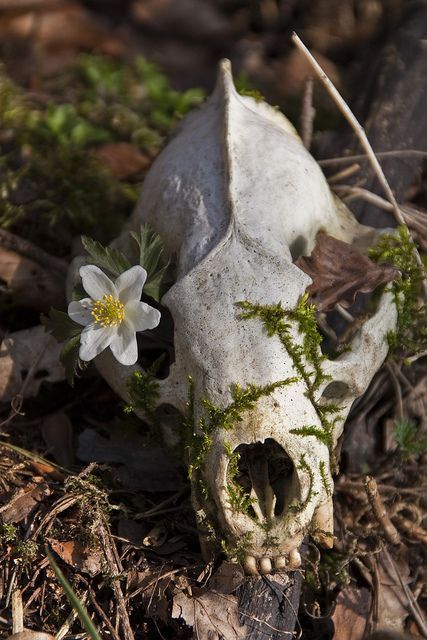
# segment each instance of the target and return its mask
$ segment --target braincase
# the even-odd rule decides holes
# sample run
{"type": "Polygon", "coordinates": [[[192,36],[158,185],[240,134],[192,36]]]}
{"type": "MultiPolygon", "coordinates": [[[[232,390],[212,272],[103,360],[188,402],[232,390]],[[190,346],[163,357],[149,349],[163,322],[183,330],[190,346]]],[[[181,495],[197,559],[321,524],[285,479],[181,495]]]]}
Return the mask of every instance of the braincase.
{"type": "Polygon", "coordinates": [[[145,181],[132,223],[135,227],[143,221],[160,234],[170,254],[178,256],[178,277],[182,277],[205,257],[223,237],[230,225],[238,226],[248,235],[263,242],[267,237],[270,251],[283,255],[295,240],[309,236],[306,244],[310,245],[319,228],[335,215],[334,202],[325,179],[318,165],[304,147],[286,118],[265,103],[257,104],[255,100],[241,97],[236,91],[229,73],[222,68],[215,92],[201,109],[189,115],[183,122],[172,139],[154,163],[145,181]]]}

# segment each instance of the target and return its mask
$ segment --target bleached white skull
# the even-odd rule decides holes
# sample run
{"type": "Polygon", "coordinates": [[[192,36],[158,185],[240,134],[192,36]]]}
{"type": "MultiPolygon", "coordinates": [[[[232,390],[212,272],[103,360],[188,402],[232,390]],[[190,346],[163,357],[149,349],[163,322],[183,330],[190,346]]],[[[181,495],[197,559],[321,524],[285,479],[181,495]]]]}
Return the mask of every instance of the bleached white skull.
{"type": "MultiPolygon", "coordinates": [[[[189,444],[194,506],[219,531],[229,549],[237,550],[248,573],[268,573],[276,569],[294,568],[300,564],[299,547],[307,532],[328,546],[332,545],[333,521],[331,464],[334,448],[353,400],[363,392],[387,354],[386,333],[396,325],[396,311],[389,294],[384,294],[375,315],[360,329],[349,352],[334,360],[321,360],[318,345],[308,352],[304,331],[295,312],[311,279],[292,262],[297,256],[311,253],[318,230],[350,243],[367,244],[373,235],[372,229],[359,225],[345,207],[332,194],[321,171],[284,116],[266,104],[235,92],[228,61],[221,63],[216,90],[203,107],[187,117],[148,173],[130,228],[137,230],[142,222],[160,234],[169,255],[177,260],[177,280],[161,301],[173,316],[175,359],[167,379],[160,381],[160,404],[171,404],[189,420],[189,375],[192,380],[191,417],[194,435],[189,444]],[[275,331],[267,308],[273,305],[282,321],[282,333],[275,331]],[[257,309],[254,317],[243,319],[242,313],[257,309]],[[328,414],[331,403],[340,407],[328,414]],[[246,309],[237,303],[247,301],[246,309]]],[[[119,394],[127,398],[126,381],[131,374],[106,351],[96,359],[101,373],[119,394]]],[[[116,243],[123,249],[125,234],[116,243]]]]}

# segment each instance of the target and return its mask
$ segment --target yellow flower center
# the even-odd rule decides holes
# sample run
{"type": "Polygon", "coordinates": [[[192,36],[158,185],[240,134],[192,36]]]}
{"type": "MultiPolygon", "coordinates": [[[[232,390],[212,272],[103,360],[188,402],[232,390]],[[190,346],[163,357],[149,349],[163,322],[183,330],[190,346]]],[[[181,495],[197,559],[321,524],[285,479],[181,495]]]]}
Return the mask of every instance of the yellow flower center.
{"type": "Polygon", "coordinates": [[[101,300],[94,301],[91,312],[92,316],[97,323],[104,327],[109,327],[121,324],[125,317],[125,311],[123,303],[119,300],[114,298],[111,294],[107,295],[104,295],[101,300]]]}

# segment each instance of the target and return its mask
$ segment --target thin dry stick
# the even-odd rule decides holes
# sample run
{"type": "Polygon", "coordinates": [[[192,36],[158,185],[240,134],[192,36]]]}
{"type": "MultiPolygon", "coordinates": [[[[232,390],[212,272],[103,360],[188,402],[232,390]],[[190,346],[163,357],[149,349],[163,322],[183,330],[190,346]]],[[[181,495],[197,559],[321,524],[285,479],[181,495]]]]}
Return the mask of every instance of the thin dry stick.
{"type": "MultiPolygon", "coordinates": [[[[409,149],[404,150],[392,150],[380,152],[375,152],[376,158],[397,157],[420,157],[424,158],[427,157],[427,151],[409,149]]],[[[328,166],[340,164],[347,164],[364,160],[368,160],[367,156],[363,154],[356,154],[358,155],[341,156],[334,158],[330,158],[318,160],[318,164],[322,166],[328,166]]]]}
{"type": "Polygon", "coordinates": [[[27,240],[9,232],[3,229],[0,229],[0,246],[7,250],[15,252],[36,262],[46,268],[60,275],[66,275],[68,268],[67,262],[49,254],[27,240]]]}
{"type": "Polygon", "coordinates": [[[392,557],[386,548],[384,546],[383,552],[394,572],[407,598],[411,612],[424,638],[427,638],[427,624],[425,620],[421,609],[412,592],[403,580],[399,571],[392,557]]]}
{"type": "Polygon", "coordinates": [[[400,543],[400,535],[396,528],[391,521],[383,502],[379,494],[376,482],[374,478],[367,476],[365,480],[365,489],[373,512],[377,520],[382,528],[387,541],[392,544],[396,544],[400,543]]]}
{"type": "Polygon", "coordinates": [[[300,120],[301,138],[306,149],[310,149],[313,135],[313,125],[315,114],[315,110],[313,106],[313,78],[310,76],[306,78],[302,103],[302,108],[300,120]]]}
{"type": "MultiPolygon", "coordinates": [[[[380,164],[372,148],[365,132],[362,126],[358,121],[347,104],[338,91],[332,82],[312,55],[297,34],[293,32],[292,39],[298,48],[306,57],[329,94],[354,131],[362,147],[365,151],[373,169],[390,202],[393,206],[393,213],[396,220],[399,225],[406,227],[410,233],[398,204],[390,187],[380,164]]],[[[414,243],[413,253],[417,263],[424,273],[424,264],[414,243]]],[[[423,280],[424,291],[427,296],[427,283],[425,277],[423,280]]]]}

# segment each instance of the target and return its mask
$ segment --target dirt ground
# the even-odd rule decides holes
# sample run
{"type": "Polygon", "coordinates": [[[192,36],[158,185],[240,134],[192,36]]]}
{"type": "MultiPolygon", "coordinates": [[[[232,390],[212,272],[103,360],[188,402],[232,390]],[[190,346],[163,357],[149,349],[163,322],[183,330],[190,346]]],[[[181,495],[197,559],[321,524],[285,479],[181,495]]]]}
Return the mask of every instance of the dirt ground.
{"type": "MultiPolygon", "coordinates": [[[[301,570],[277,579],[245,577],[240,566],[229,562],[219,548],[207,563],[202,556],[185,463],[164,448],[158,433],[130,412],[91,365],[80,371],[70,386],[71,360],[60,363],[61,344],[44,329],[52,308],[66,312],[66,277],[71,260],[82,253],[82,234],[107,245],[117,234],[135,206],[140,187],[152,163],[185,113],[200,105],[213,88],[219,59],[230,58],[239,92],[264,98],[287,114],[321,163],[333,189],[367,225],[396,227],[390,205],[363,157],[348,162],[343,156],[362,153],[338,109],[314,75],[307,58],[292,45],[291,34],[296,30],[365,126],[376,151],[387,151],[386,172],[424,265],[427,249],[426,117],[422,115],[427,79],[416,75],[410,94],[401,95],[404,84],[388,80],[417,68],[417,48],[412,46],[409,67],[368,75],[401,45],[405,26],[419,10],[426,18],[418,27],[427,32],[427,14],[422,2],[395,0],[201,0],[0,0],[0,427],[0,637],[21,640],[60,638],[259,640],[296,637],[305,640],[341,640],[426,638],[427,336],[422,270],[412,261],[410,244],[405,260],[393,263],[409,296],[402,334],[365,394],[353,406],[338,448],[340,463],[334,491],[334,548],[325,551],[306,537],[301,570]],[[258,595],[280,591],[273,625],[269,601],[258,595]],[[280,598],[291,592],[299,610],[284,612],[280,598]],[[393,163],[403,149],[407,151],[405,167],[393,163]],[[72,588],[69,594],[59,570],[72,588]],[[95,626],[85,627],[85,614],[95,626]]],[[[331,261],[324,247],[315,261],[301,268],[312,270],[318,326],[335,350],[343,346],[366,318],[361,294],[388,280],[384,273],[366,290],[370,274],[346,255],[331,261]],[[327,298],[345,280],[346,295],[327,298]]],[[[162,337],[156,336],[142,365],[151,366],[162,351],[162,337]]]]}

